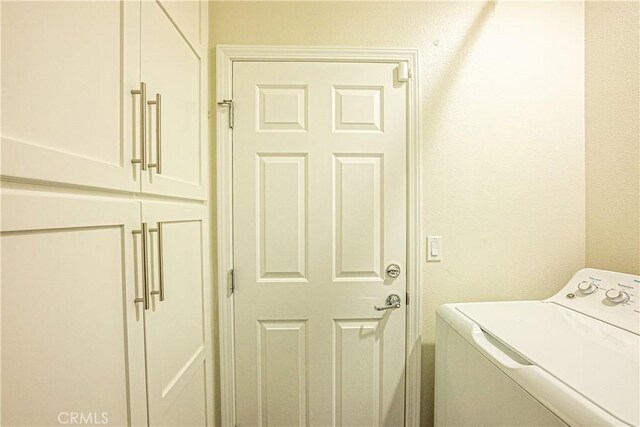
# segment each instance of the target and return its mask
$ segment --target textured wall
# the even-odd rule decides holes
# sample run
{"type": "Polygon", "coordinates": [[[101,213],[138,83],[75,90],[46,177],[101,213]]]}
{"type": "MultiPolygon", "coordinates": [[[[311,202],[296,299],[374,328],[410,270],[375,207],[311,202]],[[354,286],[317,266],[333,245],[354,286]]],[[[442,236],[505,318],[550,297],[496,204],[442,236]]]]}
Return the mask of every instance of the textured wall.
{"type": "Polygon", "coordinates": [[[423,227],[426,233],[444,236],[444,262],[423,264],[424,323],[422,416],[425,426],[433,422],[434,341],[435,308],[440,304],[457,301],[537,299],[551,295],[585,264],[584,109],[584,5],[580,2],[372,2],[215,2],[210,9],[210,45],[225,44],[419,47],[422,90],[423,206],[423,227]]]}
{"type": "Polygon", "coordinates": [[[587,266],[640,274],[640,154],[639,147],[640,133],[640,52],[639,37],[640,19],[639,2],[587,2],[585,15],[586,61],[586,172],[587,266]]]}

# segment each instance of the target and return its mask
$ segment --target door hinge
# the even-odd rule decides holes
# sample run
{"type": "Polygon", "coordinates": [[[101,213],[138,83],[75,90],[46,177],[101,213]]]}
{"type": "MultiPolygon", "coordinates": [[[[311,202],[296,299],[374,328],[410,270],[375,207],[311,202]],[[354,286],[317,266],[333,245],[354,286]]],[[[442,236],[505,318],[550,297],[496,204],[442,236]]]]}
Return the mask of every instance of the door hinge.
{"type": "Polygon", "coordinates": [[[228,282],[229,290],[230,294],[234,294],[235,290],[235,273],[234,269],[231,269],[228,273],[228,282]]]}
{"type": "Polygon", "coordinates": [[[409,305],[409,294],[410,293],[406,292],[406,300],[405,298],[406,305],[409,305]]]}
{"type": "Polygon", "coordinates": [[[234,102],[232,99],[228,99],[220,102],[217,102],[217,105],[221,107],[228,107],[228,127],[231,129],[235,128],[234,127],[234,102]]]}

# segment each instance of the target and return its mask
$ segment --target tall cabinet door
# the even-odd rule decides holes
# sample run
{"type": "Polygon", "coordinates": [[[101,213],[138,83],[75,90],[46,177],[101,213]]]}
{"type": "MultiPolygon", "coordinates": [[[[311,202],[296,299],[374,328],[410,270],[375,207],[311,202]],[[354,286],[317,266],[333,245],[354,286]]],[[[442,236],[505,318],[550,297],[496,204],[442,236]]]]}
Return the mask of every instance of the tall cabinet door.
{"type": "Polygon", "coordinates": [[[151,305],[146,314],[146,341],[148,393],[150,426],[177,425],[201,426],[213,424],[212,413],[213,392],[212,385],[213,365],[211,349],[211,297],[208,285],[209,278],[207,209],[201,205],[144,202],[142,209],[143,222],[148,223],[149,267],[151,305]]]}
{"type": "Polygon", "coordinates": [[[131,162],[140,155],[138,110],[141,97],[130,92],[140,88],[140,1],[78,2],[44,2],[14,1],[1,3],[2,75],[1,89],[2,109],[2,176],[139,192],[138,166],[131,162]]]}
{"type": "Polygon", "coordinates": [[[201,43],[201,35],[206,26],[205,14],[207,2],[190,1],[176,2],[142,1],[141,64],[142,79],[147,85],[148,113],[147,152],[148,170],[143,173],[142,188],[143,192],[200,199],[206,198],[207,157],[206,128],[207,119],[206,66],[206,43],[201,43]]]}
{"type": "Polygon", "coordinates": [[[131,201],[116,201],[12,190],[5,190],[2,195],[1,342],[1,389],[2,425],[37,425],[82,424],[147,425],[144,354],[144,306],[133,299],[142,297],[142,286],[135,268],[140,265],[140,237],[131,233],[140,223],[139,203],[131,201]]]}

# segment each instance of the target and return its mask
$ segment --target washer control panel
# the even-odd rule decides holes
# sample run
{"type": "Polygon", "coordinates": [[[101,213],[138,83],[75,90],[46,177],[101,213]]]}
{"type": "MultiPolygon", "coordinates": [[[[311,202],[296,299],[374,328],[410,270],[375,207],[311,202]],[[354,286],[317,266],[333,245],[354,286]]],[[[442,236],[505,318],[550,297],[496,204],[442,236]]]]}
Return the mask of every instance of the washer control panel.
{"type": "Polygon", "coordinates": [[[640,336],[640,276],[588,268],[578,271],[562,290],[546,301],[555,303],[622,328],[634,333],[640,336]]]}

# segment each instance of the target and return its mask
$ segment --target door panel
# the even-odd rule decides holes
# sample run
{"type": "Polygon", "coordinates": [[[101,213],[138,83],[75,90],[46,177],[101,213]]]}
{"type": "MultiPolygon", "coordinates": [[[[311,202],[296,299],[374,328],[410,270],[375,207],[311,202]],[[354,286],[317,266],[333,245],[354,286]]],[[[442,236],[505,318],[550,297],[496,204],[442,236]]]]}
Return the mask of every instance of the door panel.
{"type": "Polygon", "coordinates": [[[143,294],[135,269],[139,263],[139,243],[131,232],[139,223],[139,204],[135,202],[117,202],[6,190],[2,199],[2,425],[55,425],[68,422],[72,411],[95,420],[105,420],[114,425],[147,425],[145,384],[143,307],[133,299],[143,294]]]}
{"type": "Polygon", "coordinates": [[[333,86],[333,128],[334,132],[379,132],[383,131],[383,87],[377,87],[357,86],[333,86]]]}
{"type": "Polygon", "coordinates": [[[161,172],[153,166],[143,173],[142,188],[144,192],[205,199],[205,187],[207,148],[204,142],[206,135],[203,118],[206,111],[206,71],[206,50],[192,47],[159,2],[152,1],[142,2],[142,79],[147,85],[147,98],[151,101],[156,100],[156,94],[160,94],[160,124],[157,120],[158,105],[148,105],[147,153],[148,163],[158,163],[158,148],[160,148],[161,172]],[[158,126],[160,126],[160,144],[158,145],[158,126]]]}
{"type": "Polygon", "coordinates": [[[135,1],[109,2],[14,2],[2,2],[2,175],[9,176],[131,191],[139,191],[138,166],[132,165],[131,160],[137,155],[135,110],[139,100],[130,90],[140,88],[140,3],[135,1]]]}
{"type": "Polygon", "coordinates": [[[384,251],[382,244],[383,233],[382,188],[382,155],[377,154],[369,156],[334,154],[333,177],[334,184],[333,203],[334,257],[334,280],[368,280],[373,278],[383,281],[381,267],[384,251]]]}
{"type": "Polygon", "coordinates": [[[333,365],[334,385],[334,425],[350,426],[355,425],[380,425],[381,400],[380,383],[383,376],[381,360],[382,338],[380,334],[380,319],[347,319],[334,321],[335,328],[333,348],[335,349],[333,365]]]}
{"type": "Polygon", "coordinates": [[[206,208],[201,206],[145,202],[142,209],[144,222],[149,223],[149,272],[152,300],[146,319],[146,339],[150,425],[187,425],[187,419],[194,423],[189,425],[211,425],[212,396],[211,381],[213,373],[210,338],[210,293],[206,285],[208,277],[206,208]]]}
{"type": "Polygon", "coordinates": [[[385,267],[392,262],[405,267],[406,227],[405,86],[394,81],[395,64],[299,63],[234,63],[233,88],[236,121],[233,134],[234,268],[237,286],[235,298],[237,425],[402,425],[404,421],[405,273],[394,279],[385,276],[385,267]],[[382,306],[390,293],[399,295],[403,305],[390,311],[375,311],[374,305],[382,306]]]}
{"type": "Polygon", "coordinates": [[[306,179],[306,155],[257,155],[257,195],[259,202],[256,223],[259,229],[259,272],[258,281],[306,281],[307,241],[306,200],[307,196],[306,179]]]}
{"type": "Polygon", "coordinates": [[[307,390],[307,359],[306,320],[277,320],[275,321],[259,321],[258,343],[260,373],[259,384],[259,403],[260,407],[259,420],[259,425],[308,425],[307,390]]]}

